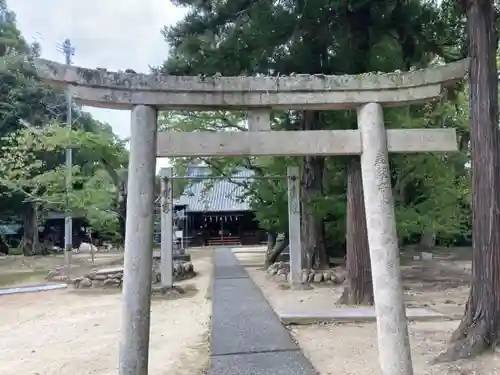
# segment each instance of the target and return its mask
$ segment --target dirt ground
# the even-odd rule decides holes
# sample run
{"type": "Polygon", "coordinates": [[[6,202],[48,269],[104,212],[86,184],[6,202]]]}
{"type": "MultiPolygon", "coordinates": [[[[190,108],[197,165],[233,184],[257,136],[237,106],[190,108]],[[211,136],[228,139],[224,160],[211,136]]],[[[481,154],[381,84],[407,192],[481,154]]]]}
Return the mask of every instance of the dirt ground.
{"type": "MultiPolygon", "coordinates": [[[[109,375],[117,373],[118,346],[120,323],[121,295],[119,291],[102,293],[98,291],[82,293],[69,288],[65,290],[0,296],[1,309],[0,330],[0,375],[32,374],[47,375],[109,375]]],[[[205,297],[212,275],[212,259],[209,251],[193,253],[193,264],[198,274],[195,278],[178,283],[191,291],[180,299],[172,300],[153,299],[152,306],[150,357],[149,375],[196,375],[206,367],[208,360],[208,335],[211,304],[205,297]]],[[[0,273],[2,286],[38,283],[47,273],[47,269],[61,263],[61,257],[30,258],[23,261],[13,257],[0,258],[0,273]]],[[[101,254],[96,261],[97,265],[106,266],[121,263],[122,254],[101,254]]],[[[88,264],[89,254],[75,258],[73,272],[77,274],[92,266],[88,264]]]]}
{"type": "MultiPolygon", "coordinates": [[[[64,265],[64,256],[59,254],[58,255],[38,256],[27,257],[21,256],[0,256],[0,287],[4,287],[35,284],[45,283],[45,278],[50,270],[64,265]]],[[[81,275],[96,267],[105,267],[123,264],[123,253],[117,252],[115,253],[110,252],[106,253],[96,253],[93,264],[91,256],[89,253],[72,254],[71,263],[71,269],[72,275],[81,275]]]]}
{"type": "MultiPolygon", "coordinates": [[[[291,326],[291,331],[306,355],[321,375],[347,375],[380,374],[377,354],[376,327],[375,323],[359,324],[352,323],[302,326],[291,326]]],[[[435,250],[435,259],[426,261],[413,261],[410,253],[402,258],[406,303],[408,307],[427,307],[458,318],[463,314],[469,288],[470,270],[470,251],[467,249],[447,250],[435,250]]],[[[489,353],[476,359],[441,365],[430,365],[429,361],[436,357],[446,346],[447,341],[458,324],[458,320],[435,322],[416,322],[409,325],[415,375],[492,375],[500,373],[500,353],[489,353]]],[[[335,304],[342,292],[342,286],[320,286],[308,291],[282,290],[275,281],[270,280],[266,273],[257,266],[263,264],[263,254],[236,255],[247,265],[248,272],[277,312],[326,311],[345,306],[335,304]]]]}

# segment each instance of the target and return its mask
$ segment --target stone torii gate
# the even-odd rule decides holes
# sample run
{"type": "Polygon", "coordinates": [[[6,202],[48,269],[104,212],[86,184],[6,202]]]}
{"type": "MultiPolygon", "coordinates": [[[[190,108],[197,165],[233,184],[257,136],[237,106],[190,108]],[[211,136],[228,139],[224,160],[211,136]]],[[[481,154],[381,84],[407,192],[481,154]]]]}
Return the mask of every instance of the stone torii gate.
{"type": "Polygon", "coordinates": [[[401,106],[413,103],[421,103],[440,96],[444,87],[464,77],[469,63],[465,60],[442,66],[410,72],[383,74],[374,73],[350,76],[299,75],[292,77],[192,77],[119,73],[68,66],[38,58],[35,63],[39,76],[53,84],[70,89],[75,100],[84,105],[131,110],[131,131],[126,230],[124,292],[119,367],[119,375],[146,375],[148,371],[151,287],[154,186],[156,157],[197,156],[259,156],[282,155],[296,156],[315,155],[360,155],[377,320],[378,342],[381,369],[384,375],[409,375],[413,374],[406,321],[395,218],[387,152],[444,152],[457,150],[455,130],[451,129],[385,129],[382,106],[401,106]],[[212,110],[218,108],[248,111],[249,132],[201,133],[157,132],[157,111],[164,109],[212,110]],[[357,108],[358,130],[324,131],[270,131],[270,109],[310,109],[331,110],[357,108]]]}

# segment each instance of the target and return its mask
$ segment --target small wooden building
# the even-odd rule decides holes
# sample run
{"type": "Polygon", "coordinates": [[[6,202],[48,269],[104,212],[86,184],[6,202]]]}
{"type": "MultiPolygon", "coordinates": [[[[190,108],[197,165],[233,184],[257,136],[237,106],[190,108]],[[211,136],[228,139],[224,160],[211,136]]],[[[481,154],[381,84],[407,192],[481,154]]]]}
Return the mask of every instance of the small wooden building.
{"type": "Polygon", "coordinates": [[[245,187],[252,178],[253,172],[246,169],[241,169],[228,179],[210,179],[210,168],[198,165],[188,169],[188,176],[205,176],[205,180],[192,180],[186,187],[182,195],[174,201],[174,224],[182,231],[188,246],[246,245],[258,244],[266,240],[265,231],[260,229],[254,213],[251,208],[249,203],[245,196],[246,191],[245,187]]]}

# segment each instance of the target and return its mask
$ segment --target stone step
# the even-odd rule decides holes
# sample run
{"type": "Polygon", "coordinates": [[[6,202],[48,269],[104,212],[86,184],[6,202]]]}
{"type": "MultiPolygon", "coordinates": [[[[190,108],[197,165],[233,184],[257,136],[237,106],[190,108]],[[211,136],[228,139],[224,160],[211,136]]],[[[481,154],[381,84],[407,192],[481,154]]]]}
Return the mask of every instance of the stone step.
{"type": "MultiPolygon", "coordinates": [[[[289,311],[277,312],[283,324],[287,325],[291,324],[300,325],[314,324],[322,322],[340,322],[344,323],[359,322],[376,322],[375,308],[371,307],[361,307],[359,308],[340,308],[331,310],[327,312],[309,311],[299,311],[291,312],[289,311]]],[[[407,308],[406,313],[408,321],[438,321],[454,319],[454,316],[449,316],[439,312],[426,308],[407,308]]]]}

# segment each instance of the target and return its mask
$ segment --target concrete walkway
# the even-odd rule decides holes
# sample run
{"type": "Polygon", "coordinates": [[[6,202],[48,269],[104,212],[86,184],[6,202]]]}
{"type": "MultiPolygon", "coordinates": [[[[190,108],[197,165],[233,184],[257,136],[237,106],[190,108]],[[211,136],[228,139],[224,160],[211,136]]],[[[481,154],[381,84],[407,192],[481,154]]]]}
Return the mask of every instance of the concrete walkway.
{"type": "Polygon", "coordinates": [[[211,364],[210,375],[315,375],[316,371],[302,353],[263,296],[259,288],[255,285],[229,248],[220,248],[215,250],[214,261],[214,280],[212,298],[212,310],[211,364]]]}

